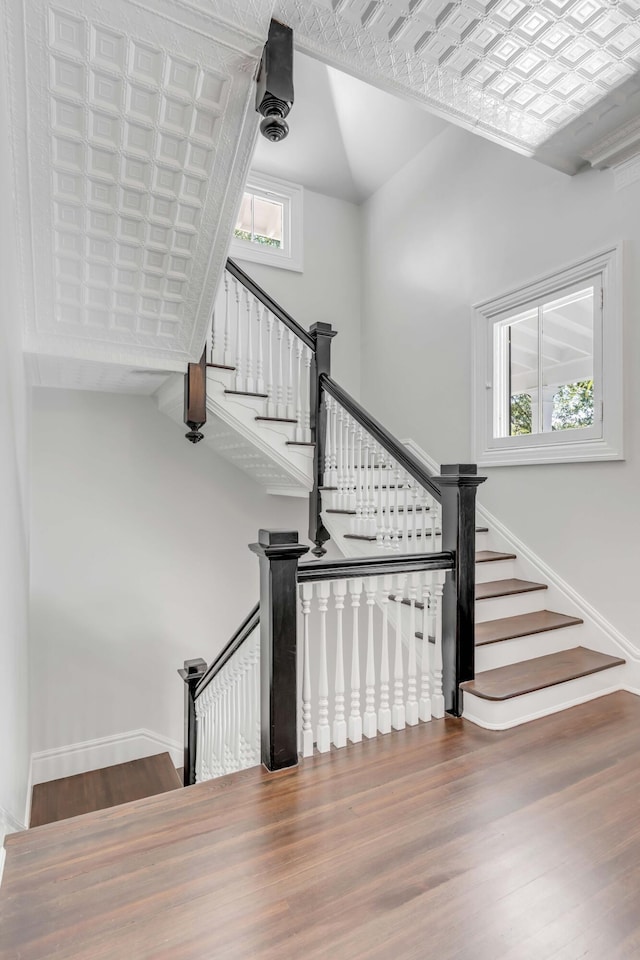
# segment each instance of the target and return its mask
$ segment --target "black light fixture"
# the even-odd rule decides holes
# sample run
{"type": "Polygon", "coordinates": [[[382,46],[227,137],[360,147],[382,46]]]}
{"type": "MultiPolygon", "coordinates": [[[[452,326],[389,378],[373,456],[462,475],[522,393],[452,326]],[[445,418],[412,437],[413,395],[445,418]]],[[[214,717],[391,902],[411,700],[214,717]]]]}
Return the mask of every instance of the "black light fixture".
{"type": "Polygon", "coordinates": [[[263,116],[260,126],[261,134],[271,142],[279,142],[286,138],[290,131],[286,119],[294,102],[293,76],[293,30],[281,23],[272,19],[260,67],[257,83],[256,110],[263,116]]]}

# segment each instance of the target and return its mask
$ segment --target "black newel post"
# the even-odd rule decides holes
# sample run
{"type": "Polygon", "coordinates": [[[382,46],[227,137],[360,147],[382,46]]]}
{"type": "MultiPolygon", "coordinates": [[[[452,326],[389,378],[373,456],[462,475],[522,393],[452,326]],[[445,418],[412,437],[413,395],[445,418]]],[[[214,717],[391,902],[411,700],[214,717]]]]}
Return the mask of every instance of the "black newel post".
{"type": "Polygon", "coordinates": [[[487,479],[478,476],[476,464],[441,465],[441,476],[433,478],[442,492],[442,549],[454,551],[456,560],[453,574],[446,579],[443,595],[443,688],[446,710],[455,716],[462,714],[462,695],[458,684],[475,677],[475,553],[476,497],[477,487],[487,479]]]}
{"type": "Polygon", "coordinates": [[[261,677],[261,760],[267,769],[273,771],[296,765],[298,761],[297,727],[297,571],[299,558],[308,552],[308,548],[298,542],[298,533],[293,531],[259,530],[259,541],[249,546],[260,559],[260,637],[261,677]]]}
{"type": "Polygon", "coordinates": [[[200,658],[184,661],[184,668],[177,671],[185,682],[184,709],[184,752],[183,785],[187,786],[195,784],[196,780],[196,725],[195,702],[195,691],[199,682],[205,674],[207,669],[206,661],[200,658]]]}
{"type": "Polygon", "coordinates": [[[337,334],[328,323],[316,323],[311,326],[309,333],[315,344],[311,369],[310,388],[310,420],[312,439],[315,443],[314,456],[314,486],[310,496],[309,539],[316,545],[312,552],[315,556],[320,557],[326,553],[324,545],[331,537],[321,521],[322,497],[320,489],[324,470],[326,431],[326,409],[322,399],[322,391],[320,381],[321,374],[330,376],[331,366],[331,340],[337,334]]]}

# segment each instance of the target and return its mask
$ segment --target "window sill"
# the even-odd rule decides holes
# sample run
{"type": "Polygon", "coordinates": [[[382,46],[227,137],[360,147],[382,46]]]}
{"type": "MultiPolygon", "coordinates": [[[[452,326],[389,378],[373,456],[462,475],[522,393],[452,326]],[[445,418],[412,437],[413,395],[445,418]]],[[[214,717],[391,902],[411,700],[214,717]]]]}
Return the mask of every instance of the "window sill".
{"type": "Polygon", "coordinates": [[[489,449],[477,452],[475,458],[479,467],[513,466],[543,464],[624,460],[622,444],[614,446],[601,439],[596,439],[556,444],[552,447],[547,445],[530,446],[511,449],[489,449]]]}

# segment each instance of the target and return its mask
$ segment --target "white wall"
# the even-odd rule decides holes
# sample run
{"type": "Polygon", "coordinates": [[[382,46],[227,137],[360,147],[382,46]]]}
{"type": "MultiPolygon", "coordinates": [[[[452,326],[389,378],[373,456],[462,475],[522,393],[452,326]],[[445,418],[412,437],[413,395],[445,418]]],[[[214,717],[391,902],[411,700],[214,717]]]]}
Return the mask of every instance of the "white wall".
{"type": "MultiPolygon", "coordinates": [[[[20,304],[16,286],[17,268],[11,197],[11,168],[8,153],[8,138],[0,139],[0,220],[4,226],[0,234],[0,443],[0,730],[0,846],[4,832],[24,824],[29,756],[28,702],[28,510],[26,481],[29,417],[28,402],[20,340],[21,326],[20,304]]],[[[4,89],[0,86],[0,125],[5,131],[9,124],[4,89]]],[[[0,43],[0,75],[5,75],[4,52],[0,43]]]]}
{"type": "Polygon", "coordinates": [[[176,672],[186,658],[202,656],[210,663],[258,598],[258,560],[247,548],[261,527],[292,527],[305,536],[307,500],[270,497],[250,479],[206,447],[189,445],[174,422],[159,413],[152,398],[57,390],[36,389],[33,402],[32,505],[32,705],[33,749],[37,752],[144,728],[177,742],[182,740],[183,689],[176,672]]]}
{"type": "Polygon", "coordinates": [[[314,322],[329,322],[339,332],[332,345],[332,375],[351,393],[359,397],[360,386],[361,258],[360,208],[352,203],[306,190],[304,194],[304,272],[297,272],[239,260],[240,265],[271,296],[307,330],[314,322]]]}
{"type": "Polygon", "coordinates": [[[640,558],[640,468],[638,464],[640,421],[638,320],[640,313],[640,182],[615,193],[612,173],[589,172],[570,178],[451,126],[369,200],[364,208],[363,321],[362,397],[368,408],[399,436],[413,438],[439,462],[464,462],[471,453],[471,305],[622,240],[625,244],[625,462],[496,468],[486,471],[488,478],[479,500],[639,647],[637,575],[640,558]]]}

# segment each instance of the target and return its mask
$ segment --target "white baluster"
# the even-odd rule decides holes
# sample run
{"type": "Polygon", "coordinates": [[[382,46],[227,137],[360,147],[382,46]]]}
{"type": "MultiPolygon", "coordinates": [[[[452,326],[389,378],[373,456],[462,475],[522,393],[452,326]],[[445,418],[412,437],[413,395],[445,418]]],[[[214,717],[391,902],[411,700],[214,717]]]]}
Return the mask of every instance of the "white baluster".
{"type": "Polygon", "coordinates": [[[434,675],[433,680],[432,713],[434,718],[444,718],[445,706],[442,683],[443,679],[442,628],[442,600],[444,580],[444,574],[436,573],[432,589],[432,598],[434,611],[435,631],[435,644],[433,662],[434,675]]]}
{"type": "MultiPolygon", "coordinates": [[[[296,373],[296,411],[295,416],[297,423],[295,430],[295,439],[301,442],[305,442],[304,427],[304,416],[302,386],[302,357],[304,344],[298,337],[296,340],[296,358],[297,362],[296,373]]],[[[324,484],[328,483],[325,470],[324,484]]],[[[327,424],[327,432],[329,429],[329,424],[327,424]]]]}
{"type": "Polygon", "coordinates": [[[267,381],[266,386],[267,398],[267,416],[275,416],[275,400],[273,372],[273,336],[274,316],[267,309],[266,314],[267,344],[267,381]]]}
{"type": "Polygon", "coordinates": [[[409,478],[406,472],[403,472],[402,477],[403,488],[402,492],[403,510],[402,536],[403,548],[403,552],[407,553],[411,550],[411,546],[408,535],[409,529],[409,518],[408,514],[409,496],[409,490],[408,486],[409,478]]]}
{"type": "Polygon", "coordinates": [[[286,389],[286,412],[285,416],[290,419],[295,419],[295,412],[293,394],[293,355],[294,343],[293,345],[294,336],[293,331],[289,330],[287,332],[288,369],[286,389]]]}
{"type": "Polygon", "coordinates": [[[328,602],[330,591],[330,585],[328,581],[321,581],[316,584],[320,622],[320,656],[318,694],[318,705],[317,748],[320,753],[328,752],[330,748],[331,733],[328,712],[328,679],[327,656],[327,638],[326,621],[328,602]]]}
{"type": "Polygon", "coordinates": [[[354,418],[348,415],[350,437],[349,452],[350,463],[349,478],[349,501],[347,509],[351,510],[355,510],[356,506],[356,492],[357,488],[356,477],[356,452],[357,432],[358,426],[354,418]]]}
{"type": "Polygon", "coordinates": [[[403,597],[406,574],[400,574],[395,577],[395,582],[396,626],[394,672],[394,698],[392,712],[392,725],[395,730],[404,729],[405,723],[404,688],[402,629],[402,617],[403,597]]]}
{"type": "Polygon", "coordinates": [[[423,636],[421,652],[421,691],[419,703],[419,718],[423,721],[430,721],[432,713],[430,690],[430,675],[431,671],[430,660],[429,624],[430,614],[429,608],[430,604],[430,574],[423,574],[421,599],[423,604],[422,619],[422,628],[423,636]]]}
{"type": "Polygon", "coordinates": [[[257,359],[256,382],[255,388],[257,393],[264,394],[265,390],[264,371],[263,338],[263,322],[266,309],[256,300],[257,348],[257,359]]]}
{"type": "Polygon", "coordinates": [[[301,588],[303,623],[303,675],[302,698],[302,756],[307,757],[313,755],[313,739],[311,701],[311,683],[309,637],[309,625],[311,606],[313,595],[313,583],[302,583],[301,588]]]}
{"type": "Polygon", "coordinates": [[[411,492],[412,505],[411,506],[411,526],[413,547],[415,552],[424,550],[424,543],[419,536],[419,519],[420,515],[419,506],[419,487],[417,481],[412,481],[411,492]]]}
{"type": "Polygon", "coordinates": [[[363,720],[363,735],[369,738],[377,736],[377,718],[375,708],[375,669],[374,646],[374,606],[376,601],[377,577],[368,577],[365,581],[365,588],[368,613],[367,636],[367,652],[365,682],[365,710],[363,720]]]}
{"type": "Polygon", "coordinates": [[[231,358],[229,346],[230,317],[229,296],[229,275],[225,270],[224,277],[224,300],[225,304],[224,311],[224,321],[222,349],[222,356],[221,361],[224,366],[229,366],[231,363],[231,358]]]}
{"type": "Polygon", "coordinates": [[[391,548],[396,551],[400,551],[401,546],[400,542],[401,524],[399,509],[400,499],[401,470],[397,462],[393,468],[392,480],[394,487],[392,500],[394,509],[391,518],[392,535],[391,536],[391,548]]]}
{"type": "Polygon", "coordinates": [[[385,453],[382,447],[376,445],[376,457],[378,462],[377,475],[377,488],[374,492],[376,496],[377,507],[376,508],[376,540],[378,548],[384,548],[385,530],[385,522],[384,501],[385,493],[383,489],[383,465],[385,453]]]}
{"type": "Polygon", "coordinates": [[[392,587],[392,576],[384,576],[381,598],[383,620],[382,625],[380,680],[380,702],[378,712],[378,729],[381,734],[388,734],[391,729],[391,711],[389,705],[389,661],[388,628],[389,597],[392,587]]]}
{"type": "Polygon", "coordinates": [[[243,369],[242,330],[242,325],[240,301],[240,287],[237,280],[234,278],[236,306],[236,315],[235,319],[236,331],[236,354],[235,365],[236,369],[235,378],[235,389],[238,391],[244,391],[243,369]]]}
{"type": "Polygon", "coordinates": [[[345,424],[346,415],[342,406],[337,406],[337,434],[338,446],[337,469],[337,482],[338,490],[335,502],[336,509],[345,509],[346,496],[345,492],[346,488],[345,436],[346,429],[345,424]]]}
{"type": "Polygon", "coordinates": [[[354,469],[354,507],[356,514],[352,522],[352,532],[359,535],[363,534],[363,518],[362,463],[362,446],[363,430],[359,424],[354,423],[355,427],[354,442],[354,456],[355,460],[354,469]]]}
{"type": "Polygon", "coordinates": [[[284,401],[284,367],[283,348],[284,326],[278,319],[277,324],[278,360],[277,380],[276,389],[276,412],[275,416],[281,418],[286,417],[286,407],[284,401]]]}
{"type": "Polygon", "coordinates": [[[304,394],[305,398],[304,407],[304,436],[303,438],[305,442],[311,442],[310,403],[311,364],[312,360],[312,352],[310,348],[305,345],[304,350],[305,382],[305,387],[304,394]]]}
{"type": "Polygon", "coordinates": [[[347,727],[345,717],[345,686],[343,632],[343,613],[347,588],[347,580],[333,581],[333,591],[335,600],[336,618],[336,662],[334,695],[335,693],[335,707],[333,729],[333,743],[338,748],[346,747],[347,733],[347,727]]]}
{"type": "Polygon", "coordinates": [[[431,498],[430,503],[431,540],[431,550],[434,552],[438,550],[437,539],[438,528],[437,523],[438,519],[436,505],[436,501],[431,498]]]}
{"type": "Polygon", "coordinates": [[[393,545],[393,531],[392,527],[393,521],[391,511],[391,488],[390,488],[392,473],[392,459],[387,455],[385,466],[385,505],[386,523],[384,539],[384,545],[386,549],[392,549],[393,545]]]}
{"type": "Polygon", "coordinates": [[[353,619],[352,624],[352,651],[351,674],[351,707],[348,725],[348,738],[353,743],[362,741],[362,720],[360,710],[360,682],[359,637],[359,616],[360,597],[363,585],[361,579],[350,579],[348,586],[351,602],[353,619]]]}
{"type": "Polygon", "coordinates": [[[253,298],[247,289],[246,294],[247,330],[247,347],[246,370],[246,384],[245,388],[247,392],[251,393],[255,392],[253,361],[253,334],[251,318],[252,314],[253,298]]]}
{"type": "Polygon", "coordinates": [[[417,725],[419,717],[417,694],[416,620],[416,605],[418,585],[418,574],[409,574],[408,581],[408,594],[410,603],[407,686],[406,721],[408,725],[417,725]]]}

